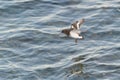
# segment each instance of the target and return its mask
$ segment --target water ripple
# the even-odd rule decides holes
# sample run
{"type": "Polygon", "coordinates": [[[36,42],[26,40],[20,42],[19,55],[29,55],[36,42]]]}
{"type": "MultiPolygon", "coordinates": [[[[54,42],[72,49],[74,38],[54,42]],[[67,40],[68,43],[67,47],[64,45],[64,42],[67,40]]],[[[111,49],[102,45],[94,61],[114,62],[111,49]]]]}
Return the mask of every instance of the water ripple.
{"type": "Polygon", "coordinates": [[[79,1],[80,0],[62,0],[58,1],[54,0],[50,1],[51,0],[10,0],[12,1],[6,0],[1,0],[0,3],[0,42],[0,80],[57,80],[55,79],[62,80],[116,80],[120,79],[119,75],[120,63],[120,36],[119,38],[120,32],[119,24],[120,16],[120,2],[117,0],[111,1],[113,0],[98,0],[100,1],[92,0],[86,0],[88,1],[83,0],[79,1]],[[79,40],[77,44],[75,44],[74,39],[65,36],[60,33],[62,29],[70,27],[73,22],[85,18],[85,23],[81,27],[81,31],[82,31],[81,35],[84,36],[84,40],[79,40]]]}

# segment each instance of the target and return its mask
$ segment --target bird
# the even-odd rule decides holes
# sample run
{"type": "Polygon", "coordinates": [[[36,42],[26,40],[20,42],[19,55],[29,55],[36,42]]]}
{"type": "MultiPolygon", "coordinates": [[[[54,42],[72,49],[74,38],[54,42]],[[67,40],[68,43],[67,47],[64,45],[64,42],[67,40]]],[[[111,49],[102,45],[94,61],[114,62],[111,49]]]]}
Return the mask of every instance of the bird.
{"type": "Polygon", "coordinates": [[[80,27],[84,22],[86,20],[82,19],[78,21],[76,21],[73,23],[72,23],[70,28],[65,29],[64,28],[61,32],[65,34],[69,37],[71,37],[75,39],[75,42],[76,44],[78,39],[83,39],[83,36],[80,35],[81,31],[80,32],[80,27]]]}

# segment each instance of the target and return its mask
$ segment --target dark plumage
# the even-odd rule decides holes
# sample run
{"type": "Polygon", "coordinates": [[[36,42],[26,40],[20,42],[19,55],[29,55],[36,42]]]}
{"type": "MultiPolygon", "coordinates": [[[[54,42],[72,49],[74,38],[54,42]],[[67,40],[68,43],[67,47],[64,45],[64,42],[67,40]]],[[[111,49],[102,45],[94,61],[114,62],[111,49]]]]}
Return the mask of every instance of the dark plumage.
{"type": "Polygon", "coordinates": [[[64,30],[60,31],[68,36],[70,36],[70,31],[74,30],[71,28],[67,29],[62,29],[64,30]]]}

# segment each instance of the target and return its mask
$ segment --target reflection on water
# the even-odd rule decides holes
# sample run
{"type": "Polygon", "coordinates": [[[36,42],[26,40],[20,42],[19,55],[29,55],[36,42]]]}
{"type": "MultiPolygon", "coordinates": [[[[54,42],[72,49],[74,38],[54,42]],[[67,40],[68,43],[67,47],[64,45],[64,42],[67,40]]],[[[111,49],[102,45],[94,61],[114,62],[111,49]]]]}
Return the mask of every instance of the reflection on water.
{"type": "Polygon", "coordinates": [[[90,73],[86,73],[85,70],[85,66],[82,62],[82,59],[84,62],[84,57],[86,56],[80,56],[76,57],[72,59],[73,63],[73,64],[66,68],[65,67],[66,73],[66,75],[65,80],[87,80],[92,79],[90,80],[95,80],[95,77],[90,73]]]}
{"type": "Polygon", "coordinates": [[[68,69],[66,73],[68,75],[66,76],[79,75],[83,74],[83,64],[73,64],[75,65],[71,65],[68,69]]]}

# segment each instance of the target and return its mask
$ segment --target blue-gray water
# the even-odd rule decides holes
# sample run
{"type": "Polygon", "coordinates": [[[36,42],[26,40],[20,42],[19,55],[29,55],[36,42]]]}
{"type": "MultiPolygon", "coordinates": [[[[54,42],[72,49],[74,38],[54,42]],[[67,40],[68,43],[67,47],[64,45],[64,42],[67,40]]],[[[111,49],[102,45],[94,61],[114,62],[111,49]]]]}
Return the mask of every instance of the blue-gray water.
{"type": "Polygon", "coordinates": [[[0,80],[120,80],[120,0],[0,0],[0,80]],[[85,18],[85,23],[81,26],[81,30],[83,31],[82,35],[84,36],[84,40],[79,40],[77,44],[75,44],[74,39],[61,36],[60,31],[65,28],[70,26],[71,23],[82,18],[85,18]]]}

